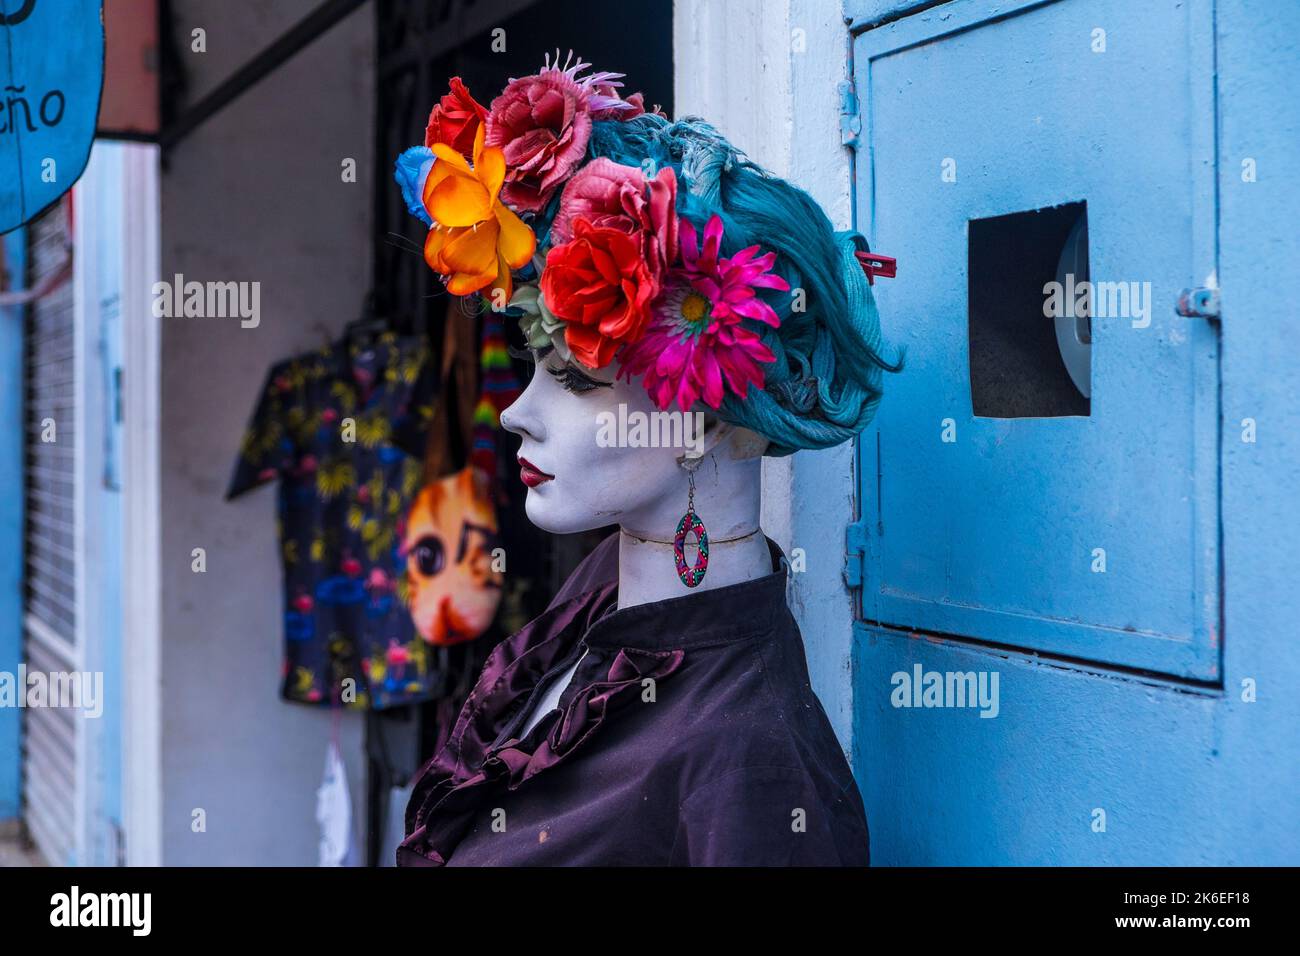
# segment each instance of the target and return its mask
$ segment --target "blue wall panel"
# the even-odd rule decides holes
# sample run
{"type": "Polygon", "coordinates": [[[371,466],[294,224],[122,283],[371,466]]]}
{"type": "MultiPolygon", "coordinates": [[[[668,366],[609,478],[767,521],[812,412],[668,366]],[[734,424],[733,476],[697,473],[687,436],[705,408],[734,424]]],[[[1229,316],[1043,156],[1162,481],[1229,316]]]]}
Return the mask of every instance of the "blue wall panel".
{"type": "MultiPolygon", "coordinates": [[[[22,659],[23,475],[23,386],[23,309],[19,307],[0,308],[0,423],[6,423],[0,430],[0,672],[16,676],[22,659]]],[[[0,707],[0,821],[19,816],[21,779],[20,766],[21,710],[0,707]]],[[[4,265],[10,288],[20,288],[24,285],[25,229],[11,232],[0,240],[4,245],[4,265]]]]}
{"type": "MultiPolygon", "coordinates": [[[[987,31],[1008,30],[1001,64],[995,43],[980,51],[984,72],[1012,71],[1107,29],[1105,70],[1119,68],[1138,46],[1159,77],[1114,88],[1113,77],[1096,77],[1093,103],[1058,55],[1023,80],[1043,108],[1017,116],[1004,99],[977,114],[990,131],[960,140],[959,186],[995,185],[1007,162],[997,124],[1064,122],[1087,161],[1076,175],[1104,179],[1113,171],[1166,169],[1160,183],[1143,174],[1113,178],[1102,199],[1115,208],[1111,224],[1135,250],[1209,249],[1223,301],[1217,328],[1216,387],[1172,388],[1165,404],[1139,401],[1088,461],[1091,476],[1186,468],[1164,443],[1174,429],[1211,417],[1208,471],[1202,429],[1194,428],[1194,485],[1183,494],[1135,493],[1116,522],[1087,493],[1045,478],[1073,451],[1069,442],[1042,448],[1009,497],[1028,513],[1047,516],[1070,508],[1070,521],[1042,523],[1044,561],[1090,517],[1159,535],[1155,567],[1117,570],[1134,577],[1087,606],[1090,612],[1130,615],[1135,630],[1160,631],[1161,596],[1175,580],[1214,628],[1215,671],[1207,676],[1196,660],[1161,664],[1054,644],[1051,633],[976,626],[950,616],[946,635],[927,634],[926,620],[858,624],[854,654],[854,765],[869,811],[874,861],[883,864],[1300,864],[1300,459],[1300,349],[1295,344],[1294,282],[1300,275],[1300,196],[1291,176],[1300,134],[1300,5],[1233,1],[1123,4],[1061,0],[1038,4],[956,2],[920,9],[860,34],[859,49],[885,50],[908,30],[917,36],[988,18],[987,31]],[[998,675],[997,717],[981,717],[979,707],[900,707],[899,684],[921,673],[998,675]],[[1216,214],[1149,229],[1150,215],[1129,215],[1156,202],[1158,217],[1209,169],[1216,214]],[[1168,519],[1204,491],[1206,474],[1213,485],[1216,575],[1187,575],[1206,543],[1203,512],[1189,526],[1168,519]],[[1150,122],[1098,152],[1098,115],[1124,128],[1130,112],[1141,109],[1150,122]],[[1210,129],[1208,154],[1200,137],[1169,143],[1170,118],[1210,129]],[[1037,47],[1009,27],[1027,5],[1043,36],[1037,47]],[[1162,86],[1174,75],[1201,91],[1183,98],[1162,86]],[[1084,107],[1054,114],[1059,102],[1084,107]],[[1150,603],[1134,584],[1150,583],[1150,603]]],[[[932,331],[934,316],[892,306],[950,303],[960,297],[924,249],[904,248],[895,240],[945,220],[919,185],[900,207],[897,192],[911,162],[928,175],[938,161],[925,150],[931,122],[919,110],[941,111],[988,80],[941,61],[936,47],[920,54],[875,91],[899,97],[949,78],[947,97],[916,104],[918,136],[898,113],[888,129],[868,129],[873,107],[857,61],[866,145],[858,152],[858,217],[880,247],[900,256],[899,278],[878,287],[887,335],[906,340],[918,322],[932,331]],[[897,175],[870,188],[870,137],[888,140],[897,175]]],[[[909,495],[908,479],[945,480],[899,469],[899,453],[875,458],[873,433],[863,439],[860,508],[869,518],[884,517],[886,538],[909,521],[949,525],[943,548],[969,530],[961,500],[909,495]]],[[[912,337],[908,386],[895,387],[882,406],[881,428],[906,418],[905,398],[969,391],[953,364],[933,359],[944,338],[965,334],[962,327],[912,337]]],[[[1061,175],[1031,149],[1019,152],[1020,177],[967,200],[1016,208],[1041,184],[1061,175]]],[[[1042,574],[1006,567],[1006,549],[989,548],[972,570],[997,577],[996,601],[1027,601],[1042,574]]],[[[1152,316],[1165,344],[1144,357],[1157,381],[1178,358],[1172,302],[1164,301],[1152,316]]],[[[862,603],[870,617],[885,571],[869,520],[862,603]]],[[[958,427],[959,441],[976,442],[985,461],[1017,452],[1019,419],[993,441],[958,427]]],[[[888,6],[861,0],[857,13],[888,6]]],[[[1189,286],[1211,278],[1188,270],[1189,286]]],[[[914,438],[929,442],[938,422],[914,438]]]]}

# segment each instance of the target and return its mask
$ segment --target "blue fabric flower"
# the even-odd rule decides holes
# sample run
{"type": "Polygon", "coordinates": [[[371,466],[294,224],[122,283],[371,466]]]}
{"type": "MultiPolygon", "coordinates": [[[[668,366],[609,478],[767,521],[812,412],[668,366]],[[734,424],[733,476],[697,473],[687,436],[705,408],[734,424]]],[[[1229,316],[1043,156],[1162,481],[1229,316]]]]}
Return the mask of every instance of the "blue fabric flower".
{"type": "Polygon", "coordinates": [[[424,146],[415,146],[404,151],[398,158],[395,164],[394,177],[400,188],[409,212],[419,218],[427,225],[432,227],[433,221],[424,206],[422,198],[424,184],[436,158],[431,150],[424,146]]]}

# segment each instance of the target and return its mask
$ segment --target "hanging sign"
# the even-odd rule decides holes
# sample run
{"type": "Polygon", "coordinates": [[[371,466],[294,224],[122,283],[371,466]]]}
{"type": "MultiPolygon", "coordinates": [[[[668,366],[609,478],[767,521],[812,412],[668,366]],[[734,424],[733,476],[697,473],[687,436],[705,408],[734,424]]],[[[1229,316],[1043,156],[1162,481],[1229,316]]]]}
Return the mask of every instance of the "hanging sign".
{"type": "Polygon", "coordinates": [[[100,0],[0,0],[0,235],[26,223],[65,194],[84,172],[96,129],[104,71],[104,35],[100,0]]]}

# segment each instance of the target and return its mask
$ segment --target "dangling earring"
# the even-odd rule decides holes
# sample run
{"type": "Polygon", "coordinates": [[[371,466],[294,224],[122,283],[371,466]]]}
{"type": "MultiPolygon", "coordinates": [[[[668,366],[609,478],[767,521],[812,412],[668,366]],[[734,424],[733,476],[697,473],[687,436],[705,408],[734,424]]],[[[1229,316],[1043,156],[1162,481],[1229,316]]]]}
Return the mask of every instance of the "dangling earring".
{"type": "Polygon", "coordinates": [[[673,544],[677,574],[684,585],[690,589],[699,585],[707,572],[709,553],[708,532],[694,509],[694,472],[700,461],[697,457],[692,464],[683,465],[687,469],[689,486],[688,497],[688,507],[678,524],[673,544]],[[686,536],[692,532],[697,536],[698,555],[693,565],[687,566],[685,552],[686,536]]]}

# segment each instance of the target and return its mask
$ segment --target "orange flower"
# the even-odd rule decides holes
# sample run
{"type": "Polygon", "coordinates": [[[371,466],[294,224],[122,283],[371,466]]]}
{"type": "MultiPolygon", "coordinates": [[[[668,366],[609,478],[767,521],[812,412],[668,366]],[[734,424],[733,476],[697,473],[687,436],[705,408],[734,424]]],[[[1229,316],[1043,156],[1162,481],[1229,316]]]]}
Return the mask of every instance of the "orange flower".
{"type": "Polygon", "coordinates": [[[423,202],[434,222],[425,244],[424,257],[431,268],[447,278],[448,291],[456,295],[467,295],[487,288],[503,290],[503,305],[512,295],[511,269],[522,268],[532,256],[537,242],[532,229],[497,198],[507,170],[503,151],[497,148],[484,146],[484,127],[480,124],[474,140],[472,167],[454,147],[438,142],[431,147],[437,159],[424,185],[423,202]]]}

